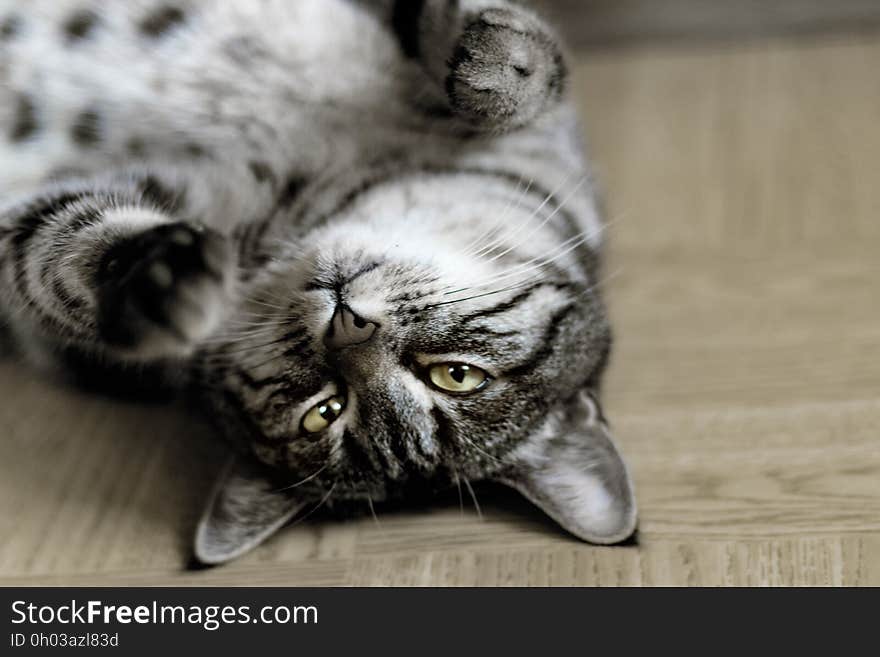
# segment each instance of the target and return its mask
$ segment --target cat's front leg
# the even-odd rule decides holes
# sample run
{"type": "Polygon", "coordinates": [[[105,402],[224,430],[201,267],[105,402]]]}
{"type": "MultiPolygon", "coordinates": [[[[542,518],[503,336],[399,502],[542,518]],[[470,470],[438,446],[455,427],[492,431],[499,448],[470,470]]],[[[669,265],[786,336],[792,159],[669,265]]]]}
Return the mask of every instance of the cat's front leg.
{"type": "Polygon", "coordinates": [[[0,219],[0,272],[4,312],[18,338],[42,346],[72,346],[116,359],[139,362],[186,356],[217,328],[229,304],[235,269],[232,250],[225,237],[190,220],[181,220],[173,190],[164,188],[157,179],[150,176],[97,184],[86,183],[48,190],[31,199],[3,210],[0,219]]]}
{"type": "Polygon", "coordinates": [[[529,124],[554,107],[563,95],[566,81],[566,68],[558,38],[543,20],[521,4],[505,0],[461,0],[457,2],[446,0],[395,0],[392,8],[392,24],[406,54],[420,60],[428,73],[442,89],[452,112],[475,128],[488,131],[504,131],[529,124]]]}

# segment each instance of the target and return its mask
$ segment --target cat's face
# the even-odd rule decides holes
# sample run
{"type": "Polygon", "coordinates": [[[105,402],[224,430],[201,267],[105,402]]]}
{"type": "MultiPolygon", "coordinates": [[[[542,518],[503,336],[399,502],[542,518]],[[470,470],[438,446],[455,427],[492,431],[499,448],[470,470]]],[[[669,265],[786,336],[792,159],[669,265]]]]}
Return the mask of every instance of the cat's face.
{"type": "Polygon", "coordinates": [[[213,402],[232,438],[281,475],[275,480],[301,500],[361,500],[365,505],[394,496],[413,480],[425,480],[438,487],[487,478],[513,480],[526,455],[565,421],[565,404],[600,378],[610,346],[610,331],[597,293],[588,245],[549,220],[540,206],[489,194],[420,205],[419,211],[389,216],[396,206],[386,194],[379,204],[364,203],[347,214],[307,232],[257,281],[229,339],[205,356],[213,402]]]}

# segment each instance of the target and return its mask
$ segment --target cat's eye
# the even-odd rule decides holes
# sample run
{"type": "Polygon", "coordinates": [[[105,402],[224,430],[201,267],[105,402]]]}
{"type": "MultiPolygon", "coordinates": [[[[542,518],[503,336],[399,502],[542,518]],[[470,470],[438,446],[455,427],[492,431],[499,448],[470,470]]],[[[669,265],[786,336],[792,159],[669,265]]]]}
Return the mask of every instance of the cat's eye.
{"type": "Polygon", "coordinates": [[[437,388],[444,391],[457,394],[466,394],[480,390],[489,383],[490,378],[486,372],[477,367],[461,363],[441,363],[430,366],[428,372],[431,383],[437,388]]]}
{"type": "Polygon", "coordinates": [[[342,396],[334,396],[317,404],[307,411],[302,420],[302,427],[305,432],[310,433],[318,433],[328,428],[342,413],[345,407],[346,399],[342,396]]]}

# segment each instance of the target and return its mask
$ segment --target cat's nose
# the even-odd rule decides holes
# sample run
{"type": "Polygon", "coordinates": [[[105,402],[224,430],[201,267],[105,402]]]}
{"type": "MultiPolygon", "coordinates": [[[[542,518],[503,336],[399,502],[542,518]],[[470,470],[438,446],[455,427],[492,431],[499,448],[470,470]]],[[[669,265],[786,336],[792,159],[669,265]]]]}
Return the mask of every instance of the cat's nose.
{"type": "Polygon", "coordinates": [[[339,305],[336,309],[324,338],[324,343],[328,348],[336,350],[364,343],[372,338],[379,326],[376,322],[369,321],[355,314],[351,309],[344,305],[339,305]]]}

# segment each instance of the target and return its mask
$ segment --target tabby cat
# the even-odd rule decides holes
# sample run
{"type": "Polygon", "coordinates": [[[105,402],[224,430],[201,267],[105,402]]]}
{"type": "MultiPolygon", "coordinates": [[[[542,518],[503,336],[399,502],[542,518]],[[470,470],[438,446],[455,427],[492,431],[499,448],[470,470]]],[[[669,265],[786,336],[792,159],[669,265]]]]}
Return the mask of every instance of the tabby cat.
{"type": "Polygon", "coordinates": [[[22,356],[34,364],[122,386],[194,392],[230,444],[232,455],[196,531],[195,555],[204,564],[222,563],[251,549],[294,517],[322,505],[338,507],[399,499],[415,487],[437,491],[481,480],[504,482],[518,490],[571,533],[586,541],[607,544],[623,541],[636,531],[636,510],[631,482],[597,398],[612,339],[599,290],[598,252],[603,238],[594,185],[583,157],[576,115],[566,99],[566,67],[557,38],[532,9],[508,0],[0,0],[0,306],[7,330],[22,356]]]}

